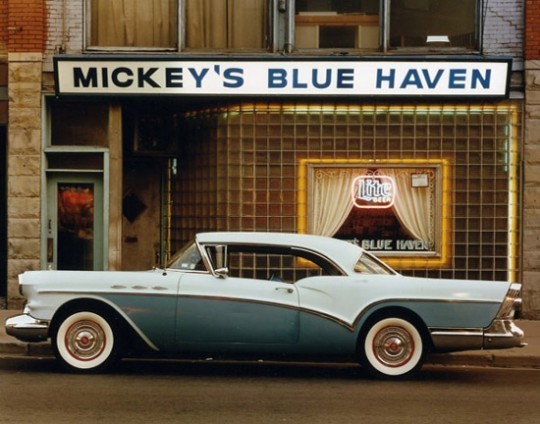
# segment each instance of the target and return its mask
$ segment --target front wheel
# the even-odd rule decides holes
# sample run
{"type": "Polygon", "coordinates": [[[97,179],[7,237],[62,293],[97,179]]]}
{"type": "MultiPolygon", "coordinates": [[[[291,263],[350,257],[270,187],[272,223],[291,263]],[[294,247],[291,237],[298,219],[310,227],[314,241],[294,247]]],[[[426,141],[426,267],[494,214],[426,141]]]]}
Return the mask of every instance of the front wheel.
{"type": "Polygon", "coordinates": [[[373,323],[367,330],[361,344],[361,364],[367,369],[369,373],[377,377],[392,378],[402,378],[414,374],[422,365],[425,354],[425,348],[421,334],[417,327],[406,319],[394,317],[387,317],[373,323]]]}
{"type": "Polygon", "coordinates": [[[63,319],[52,338],[53,349],[56,356],[68,370],[80,372],[96,372],[103,371],[112,365],[118,358],[120,350],[120,341],[118,337],[118,332],[114,331],[114,325],[101,315],[97,313],[88,311],[74,312],[63,319]]]}

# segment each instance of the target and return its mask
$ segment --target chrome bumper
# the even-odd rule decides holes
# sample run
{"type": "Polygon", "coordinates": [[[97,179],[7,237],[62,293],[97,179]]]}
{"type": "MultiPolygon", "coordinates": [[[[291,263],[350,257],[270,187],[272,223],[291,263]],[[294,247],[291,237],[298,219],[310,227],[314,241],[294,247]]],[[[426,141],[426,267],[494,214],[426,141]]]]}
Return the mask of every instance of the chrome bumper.
{"type": "Polygon", "coordinates": [[[500,349],[516,347],[522,347],[527,344],[522,341],[524,337],[524,332],[511,320],[498,319],[494,321],[490,327],[484,332],[483,343],[483,349],[500,349]]]}
{"type": "Polygon", "coordinates": [[[444,329],[438,328],[430,330],[433,346],[436,351],[443,352],[488,349],[502,349],[527,346],[523,341],[524,333],[511,319],[496,319],[489,328],[485,329],[480,328],[476,329],[444,329]]]}
{"type": "Polygon", "coordinates": [[[22,314],[7,319],[5,323],[6,333],[22,341],[29,342],[38,342],[47,340],[49,332],[49,321],[36,319],[26,314],[22,314]]]}

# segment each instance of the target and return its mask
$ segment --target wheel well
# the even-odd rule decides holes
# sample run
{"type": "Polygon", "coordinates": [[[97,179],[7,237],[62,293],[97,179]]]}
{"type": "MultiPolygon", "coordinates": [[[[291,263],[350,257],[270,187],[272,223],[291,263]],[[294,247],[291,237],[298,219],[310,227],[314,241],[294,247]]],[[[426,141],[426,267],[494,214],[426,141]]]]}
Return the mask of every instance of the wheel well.
{"type": "Polygon", "coordinates": [[[125,348],[129,349],[139,338],[136,333],[126,320],[122,317],[120,313],[111,306],[101,301],[94,299],[76,299],[61,306],[54,315],[51,324],[49,337],[54,338],[57,330],[64,319],[71,314],[76,312],[85,311],[97,313],[110,320],[112,325],[118,329],[118,333],[125,348]]]}
{"type": "Polygon", "coordinates": [[[370,314],[364,322],[360,330],[357,346],[357,351],[360,347],[360,345],[372,325],[379,320],[392,317],[395,318],[402,318],[412,323],[419,331],[427,351],[432,349],[432,341],[427,326],[421,317],[411,310],[403,307],[387,307],[385,308],[379,309],[370,314]]]}

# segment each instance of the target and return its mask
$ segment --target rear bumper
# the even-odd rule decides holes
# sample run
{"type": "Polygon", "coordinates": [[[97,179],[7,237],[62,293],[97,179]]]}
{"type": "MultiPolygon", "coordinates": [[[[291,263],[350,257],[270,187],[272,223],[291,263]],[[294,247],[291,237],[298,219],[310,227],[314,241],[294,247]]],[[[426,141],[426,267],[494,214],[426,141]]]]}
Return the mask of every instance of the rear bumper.
{"type": "Polygon", "coordinates": [[[511,319],[496,319],[489,328],[485,329],[480,328],[476,329],[446,329],[438,328],[430,330],[433,346],[436,351],[443,352],[488,349],[502,349],[518,347],[522,347],[526,345],[523,341],[524,333],[511,319]]]}
{"type": "Polygon", "coordinates": [[[523,341],[524,333],[512,320],[497,319],[493,323],[484,333],[483,340],[483,349],[500,349],[516,347],[522,347],[526,345],[523,341]]]}
{"type": "Polygon", "coordinates": [[[49,332],[49,328],[50,322],[46,320],[39,320],[27,314],[22,314],[7,319],[5,323],[6,332],[7,334],[25,342],[39,342],[47,340],[49,332]]]}

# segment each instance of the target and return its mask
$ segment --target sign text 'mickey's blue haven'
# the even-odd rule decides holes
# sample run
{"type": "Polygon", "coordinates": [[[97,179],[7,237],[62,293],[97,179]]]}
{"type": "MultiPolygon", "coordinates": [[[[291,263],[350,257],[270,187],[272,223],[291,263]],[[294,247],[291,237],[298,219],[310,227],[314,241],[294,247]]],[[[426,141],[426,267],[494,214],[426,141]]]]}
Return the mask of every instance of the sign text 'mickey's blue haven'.
{"type": "Polygon", "coordinates": [[[348,61],[301,61],[297,62],[249,61],[240,62],[232,61],[213,62],[209,61],[145,61],[138,59],[131,61],[100,60],[96,61],[74,60],[62,60],[60,56],[55,61],[55,72],[58,94],[134,95],[139,94],[196,95],[284,95],[407,96],[507,96],[508,86],[509,61],[435,62],[375,61],[358,62],[348,61]]]}

